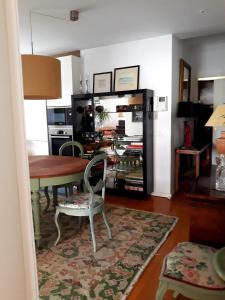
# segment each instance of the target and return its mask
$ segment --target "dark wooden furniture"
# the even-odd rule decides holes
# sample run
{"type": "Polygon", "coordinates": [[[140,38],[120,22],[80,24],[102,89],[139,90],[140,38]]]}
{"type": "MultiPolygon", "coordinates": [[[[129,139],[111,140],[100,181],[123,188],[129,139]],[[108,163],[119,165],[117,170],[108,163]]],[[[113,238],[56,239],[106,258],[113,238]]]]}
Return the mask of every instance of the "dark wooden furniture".
{"type": "Polygon", "coordinates": [[[209,161],[210,159],[211,144],[207,144],[198,148],[187,148],[179,147],[175,149],[175,173],[175,191],[178,191],[179,187],[180,169],[180,155],[190,155],[194,156],[195,162],[195,178],[198,178],[200,173],[200,155],[204,152],[206,151],[206,160],[209,161]]]}
{"type": "Polygon", "coordinates": [[[143,198],[152,193],[153,189],[153,91],[146,89],[140,89],[138,90],[126,91],[102,93],[72,95],[73,123],[73,136],[74,140],[78,141],[84,146],[84,157],[87,158],[95,154],[96,150],[106,152],[108,161],[106,185],[107,190],[111,193],[127,195],[127,196],[143,198]],[[99,145],[108,144],[108,147],[99,145]]]}
{"type": "Polygon", "coordinates": [[[190,241],[212,246],[217,247],[225,247],[225,192],[215,190],[215,185],[216,167],[212,165],[203,176],[202,174],[194,183],[191,189],[186,195],[190,198],[191,202],[190,232],[190,241]]]}

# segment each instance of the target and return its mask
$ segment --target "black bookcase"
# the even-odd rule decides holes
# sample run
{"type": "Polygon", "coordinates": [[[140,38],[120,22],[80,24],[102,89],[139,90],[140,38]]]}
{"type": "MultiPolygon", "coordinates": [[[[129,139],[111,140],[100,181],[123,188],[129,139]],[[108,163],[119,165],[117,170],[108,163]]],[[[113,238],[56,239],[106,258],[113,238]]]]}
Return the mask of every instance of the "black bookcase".
{"type": "Polygon", "coordinates": [[[151,194],[153,190],[153,90],[141,89],[132,91],[91,94],[80,94],[72,95],[73,125],[73,138],[83,144],[84,148],[85,158],[91,159],[95,154],[102,151],[106,152],[108,157],[107,178],[106,186],[109,191],[113,193],[119,193],[124,195],[137,196],[143,197],[151,194]]]}

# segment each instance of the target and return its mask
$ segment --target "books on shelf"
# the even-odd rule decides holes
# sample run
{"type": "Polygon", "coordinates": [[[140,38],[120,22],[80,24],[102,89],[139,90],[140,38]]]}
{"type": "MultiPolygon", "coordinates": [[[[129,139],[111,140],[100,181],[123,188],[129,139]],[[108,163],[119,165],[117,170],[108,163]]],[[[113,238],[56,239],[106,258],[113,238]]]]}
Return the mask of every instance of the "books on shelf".
{"type": "Polygon", "coordinates": [[[143,136],[141,135],[135,135],[133,136],[126,136],[121,139],[123,141],[138,141],[136,142],[141,141],[143,140],[143,136]]]}
{"type": "Polygon", "coordinates": [[[127,184],[123,187],[127,190],[138,191],[143,191],[143,186],[137,186],[127,185],[127,184]]]}

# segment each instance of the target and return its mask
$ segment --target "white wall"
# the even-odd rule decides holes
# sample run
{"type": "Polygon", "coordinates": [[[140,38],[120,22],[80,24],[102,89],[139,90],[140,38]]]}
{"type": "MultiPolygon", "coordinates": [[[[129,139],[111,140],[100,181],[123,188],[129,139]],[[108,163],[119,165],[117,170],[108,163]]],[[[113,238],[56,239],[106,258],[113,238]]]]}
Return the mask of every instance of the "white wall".
{"type": "Polygon", "coordinates": [[[172,193],[174,192],[175,168],[175,148],[183,144],[184,136],[184,124],[183,126],[184,119],[176,117],[177,112],[177,108],[179,100],[179,67],[180,59],[183,58],[188,64],[190,60],[188,48],[182,41],[173,36],[172,53],[172,103],[171,116],[172,120],[171,125],[171,179],[171,189],[172,193]]]}
{"type": "Polygon", "coordinates": [[[33,235],[33,229],[29,188],[29,178],[23,119],[22,100],[23,102],[22,87],[20,54],[19,56],[18,27],[17,0],[0,0],[0,66],[1,64],[0,73],[0,135],[1,139],[0,156],[1,173],[0,174],[1,199],[0,222],[0,237],[1,241],[0,252],[0,298],[6,300],[33,300],[38,298],[37,284],[35,283],[36,275],[33,235]]]}
{"type": "Polygon", "coordinates": [[[92,88],[92,77],[93,73],[97,73],[111,71],[115,68],[136,65],[140,65],[140,88],[146,88],[154,90],[155,96],[168,96],[168,111],[156,113],[154,123],[154,194],[169,197],[171,193],[171,188],[170,184],[171,180],[171,174],[170,170],[171,166],[171,94],[172,72],[172,35],[168,35],[158,37],[101,47],[92,49],[82,50],[81,55],[84,65],[84,74],[87,74],[91,80],[90,85],[92,88]]]}
{"type": "MultiPolygon", "coordinates": [[[[193,73],[192,80],[192,95],[193,99],[197,100],[198,90],[197,79],[200,78],[210,77],[225,76],[225,35],[217,35],[197,39],[193,39],[186,41],[186,45],[190,48],[192,72],[193,73]]],[[[225,92],[224,97],[222,92],[224,89],[224,80],[214,80],[214,107],[221,103],[225,103],[225,92]]],[[[215,164],[215,160],[216,152],[215,147],[213,144],[212,155],[212,163],[215,164]]],[[[213,135],[213,142],[219,136],[220,130],[217,130],[213,135]]]]}
{"type": "Polygon", "coordinates": [[[192,88],[193,94],[192,92],[193,99],[197,99],[197,78],[205,77],[220,76],[225,75],[225,61],[224,57],[225,49],[225,35],[215,35],[217,36],[212,36],[201,38],[188,40],[186,43],[190,48],[192,72],[193,72],[192,84],[193,84],[192,88]]]}

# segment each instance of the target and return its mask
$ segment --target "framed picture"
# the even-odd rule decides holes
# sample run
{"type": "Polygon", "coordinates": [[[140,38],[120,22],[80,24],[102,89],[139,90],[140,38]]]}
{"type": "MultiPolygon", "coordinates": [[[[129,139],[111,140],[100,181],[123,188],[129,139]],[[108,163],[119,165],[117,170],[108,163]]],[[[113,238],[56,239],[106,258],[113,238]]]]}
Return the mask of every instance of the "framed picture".
{"type": "Polygon", "coordinates": [[[111,92],[112,90],[112,72],[107,72],[103,73],[97,73],[93,74],[93,93],[100,93],[111,92]]]}
{"type": "Polygon", "coordinates": [[[179,79],[179,101],[183,101],[185,102],[190,101],[191,83],[191,67],[187,62],[182,59],[180,59],[179,79]]]}
{"type": "Polygon", "coordinates": [[[132,122],[142,122],[143,120],[143,111],[133,111],[132,114],[132,122]]]}
{"type": "Polygon", "coordinates": [[[139,88],[139,72],[140,66],[138,65],[134,66],[132,66],[120,68],[115,68],[114,71],[114,91],[122,91],[135,90],[139,88]]]}

